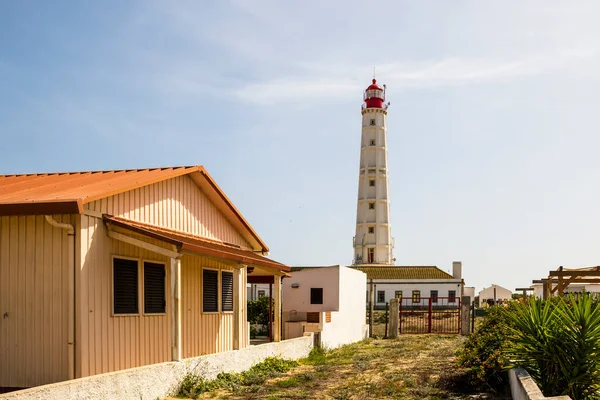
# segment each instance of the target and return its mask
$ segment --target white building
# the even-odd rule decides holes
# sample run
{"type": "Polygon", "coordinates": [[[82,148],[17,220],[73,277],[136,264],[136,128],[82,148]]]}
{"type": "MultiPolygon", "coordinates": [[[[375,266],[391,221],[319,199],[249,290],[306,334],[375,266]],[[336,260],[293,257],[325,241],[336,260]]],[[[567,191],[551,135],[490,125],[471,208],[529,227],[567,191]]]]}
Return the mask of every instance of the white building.
{"type": "Polygon", "coordinates": [[[475,287],[464,287],[463,297],[464,296],[469,296],[471,300],[471,302],[474,300],[475,296],[475,287]]]}
{"type": "Polygon", "coordinates": [[[491,286],[480,291],[478,295],[479,297],[479,302],[480,306],[485,306],[485,304],[493,305],[499,302],[503,302],[508,301],[512,299],[512,293],[510,290],[495,284],[492,284],[491,286]]]}
{"type": "Polygon", "coordinates": [[[326,267],[311,267],[303,269],[292,268],[291,278],[283,279],[283,310],[282,319],[284,323],[283,334],[285,338],[289,339],[302,336],[304,332],[314,332],[319,336],[321,345],[326,348],[335,348],[342,345],[362,340],[368,336],[368,327],[366,323],[366,313],[362,297],[356,294],[361,293],[366,285],[366,274],[352,269],[338,265],[326,267]]]}
{"type": "MultiPolygon", "coordinates": [[[[584,292],[595,293],[600,293],[600,284],[587,283],[589,284],[569,284],[564,290],[565,293],[580,293],[584,292]]],[[[536,297],[543,299],[543,283],[534,283],[529,287],[533,288],[533,293],[530,293],[536,297]]]]}
{"type": "Polygon", "coordinates": [[[364,92],[364,103],[362,107],[362,132],[357,206],[356,229],[354,240],[354,253],[353,264],[378,264],[393,265],[393,239],[391,235],[389,195],[388,187],[387,142],[386,121],[388,104],[384,104],[385,98],[385,85],[381,88],[373,78],[372,84],[364,92]]]}
{"type": "Polygon", "coordinates": [[[452,275],[434,266],[394,266],[372,265],[355,266],[351,268],[367,273],[367,280],[366,301],[368,306],[371,287],[374,293],[374,308],[383,309],[391,298],[410,298],[413,304],[421,304],[423,298],[446,298],[444,304],[458,304],[458,300],[463,294],[464,282],[462,278],[462,262],[453,262],[453,271],[452,275]]]}
{"type": "Polygon", "coordinates": [[[272,285],[267,283],[249,283],[247,286],[247,300],[249,301],[256,300],[261,297],[267,296],[268,297],[272,297],[272,285]]]}

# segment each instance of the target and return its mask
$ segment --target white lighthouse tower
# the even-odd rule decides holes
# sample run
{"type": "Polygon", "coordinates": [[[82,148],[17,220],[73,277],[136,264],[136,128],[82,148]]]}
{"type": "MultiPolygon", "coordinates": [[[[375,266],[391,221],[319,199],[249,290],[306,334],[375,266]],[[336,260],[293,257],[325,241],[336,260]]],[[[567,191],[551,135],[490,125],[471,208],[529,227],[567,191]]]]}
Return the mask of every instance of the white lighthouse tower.
{"type": "Polygon", "coordinates": [[[353,264],[380,264],[393,265],[395,260],[393,256],[393,239],[391,234],[389,196],[388,185],[387,140],[386,120],[389,103],[385,105],[385,85],[381,88],[374,78],[371,84],[364,93],[364,103],[361,108],[362,120],[362,131],[360,161],[357,210],[356,231],[354,239],[354,259],[353,264]]]}

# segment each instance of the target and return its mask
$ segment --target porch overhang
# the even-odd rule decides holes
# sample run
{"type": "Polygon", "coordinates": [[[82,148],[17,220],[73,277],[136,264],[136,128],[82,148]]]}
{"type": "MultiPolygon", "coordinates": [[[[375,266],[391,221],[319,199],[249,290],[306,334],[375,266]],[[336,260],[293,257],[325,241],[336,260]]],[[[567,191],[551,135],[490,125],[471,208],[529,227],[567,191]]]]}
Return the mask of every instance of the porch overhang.
{"type": "Polygon", "coordinates": [[[242,249],[233,244],[229,244],[193,235],[183,233],[168,229],[108,215],[104,215],[103,219],[109,230],[116,228],[127,231],[166,243],[172,246],[176,252],[183,254],[195,254],[228,261],[238,264],[242,264],[255,267],[260,270],[269,272],[275,275],[288,275],[285,273],[291,271],[291,267],[277,262],[257,254],[251,251],[242,249]]]}

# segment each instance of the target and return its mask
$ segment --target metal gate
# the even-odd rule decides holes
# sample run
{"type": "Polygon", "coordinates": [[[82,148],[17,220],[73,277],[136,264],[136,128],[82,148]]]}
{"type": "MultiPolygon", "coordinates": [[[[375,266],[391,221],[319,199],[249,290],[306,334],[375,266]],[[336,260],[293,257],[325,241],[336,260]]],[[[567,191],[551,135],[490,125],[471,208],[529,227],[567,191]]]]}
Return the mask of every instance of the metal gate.
{"type": "Polygon", "coordinates": [[[456,297],[434,297],[426,298],[415,297],[411,298],[399,298],[399,333],[432,333],[459,334],[461,329],[460,306],[460,298],[456,297]]]}

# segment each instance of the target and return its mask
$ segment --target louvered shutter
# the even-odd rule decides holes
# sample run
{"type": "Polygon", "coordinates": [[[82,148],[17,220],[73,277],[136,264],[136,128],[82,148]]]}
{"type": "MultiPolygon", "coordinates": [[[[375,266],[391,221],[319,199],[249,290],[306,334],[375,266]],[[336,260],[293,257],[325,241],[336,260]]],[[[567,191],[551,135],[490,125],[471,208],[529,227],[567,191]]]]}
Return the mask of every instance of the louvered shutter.
{"type": "Polygon", "coordinates": [[[203,272],[203,312],[218,312],[218,271],[208,270],[204,269],[203,272]]]}
{"type": "Polygon", "coordinates": [[[233,311],[233,272],[222,271],[222,311],[233,311]]]}
{"type": "Polygon", "coordinates": [[[323,288],[311,288],[310,291],[310,304],[323,304],[323,288]]]}
{"type": "Polygon", "coordinates": [[[165,313],[166,309],[165,292],[165,268],[164,264],[145,262],[144,265],[144,313],[165,313]]]}
{"type": "Polygon", "coordinates": [[[117,258],[113,258],[113,284],[114,314],[136,314],[139,312],[138,307],[138,261],[117,258]]]}

